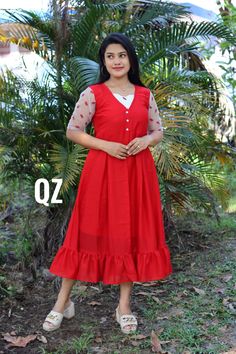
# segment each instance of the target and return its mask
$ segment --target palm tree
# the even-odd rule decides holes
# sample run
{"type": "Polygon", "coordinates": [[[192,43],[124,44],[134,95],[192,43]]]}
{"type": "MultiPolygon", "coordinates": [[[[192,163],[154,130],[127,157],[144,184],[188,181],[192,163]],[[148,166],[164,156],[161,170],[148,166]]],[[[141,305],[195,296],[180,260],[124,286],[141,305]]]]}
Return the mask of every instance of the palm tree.
{"type": "MultiPolygon", "coordinates": [[[[134,43],[140,59],[141,77],[143,82],[152,89],[159,107],[165,128],[164,140],[152,150],[160,182],[165,215],[168,223],[174,213],[184,211],[192,211],[195,207],[212,212],[217,216],[216,195],[222,204],[226,199],[227,193],[223,178],[213,171],[214,161],[220,157],[228,162],[232,162],[232,150],[215,139],[214,132],[208,130],[210,120],[214,120],[220,110],[219,103],[221,83],[205,69],[199,50],[199,39],[214,36],[225,39],[231,43],[235,43],[235,38],[229,29],[222,24],[208,22],[196,23],[188,20],[189,14],[183,6],[154,0],[116,1],[64,1],[53,0],[51,16],[45,17],[29,11],[8,12],[11,23],[0,25],[1,40],[16,42],[34,51],[46,60],[51,70],[42,81],[24,82],[25,95],[20,94],[17,87],[22,87],[22,79],[15,77],[12,73],[2,74],[1,80],[2,106],[1,104],[0,133],[1,144],[5,147],[2,151],[4,174],[15,179],[21,174],[33,184],[37,178],[45,177],[49,180],[54,177],[64,179],[60,194],[65,201],[63,210],[68,212],[68,200],[73,200],[80,173],[87,150],[68,141],[65,137],[66,126],[80,92],[98,79],[97,53],[102,39],[110,32],[119,31],[128,35],[134,43]],[[13,106],[17,113],[13,122],[13,106]],[[17,160],[17,169],[13,167],[17,160]]],[[[47,225],[45,232],[45,243],[50,253],[63,238],[65,227],[65,217],[59,217],[57,229],[55,221],[47,225]]],[[[54,213],[57,218],[59,208],[51,205],[47,210],[50,217],[54,213]]],[[[93,135],[93,128],[90,124],[86,129],[93,135]]]]}

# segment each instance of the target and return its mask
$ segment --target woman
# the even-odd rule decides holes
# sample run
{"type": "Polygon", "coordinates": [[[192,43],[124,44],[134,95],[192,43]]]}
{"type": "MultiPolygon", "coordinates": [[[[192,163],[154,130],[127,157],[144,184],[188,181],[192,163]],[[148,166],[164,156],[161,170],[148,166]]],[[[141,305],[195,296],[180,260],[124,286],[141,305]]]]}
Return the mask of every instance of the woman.
{"type": "Polygon", "coordinates": [[[70,318],[74,316],[74,305],[69,296],[75,280],[120,285],[120,297],[116,312],[116,319],[125,334],[137,329],[137,319],[131,311],[130,300],[133,282],[143,282],[161,279],[172,273],[172,268],[169,250],[165,242],[159,187],[153,158],[149,148],[160,142],[163,136],[163,130],[155,100],[151,92],[140,82],[138,60],[133,46],[128,37],[120,33],[111,33],[102,43],[99,52],[100,78],[99,82],[86,88],[81,94],[68,125],[66,135],[68,139],[89,149],[81,175],[76,199],[64,242],[57,253],[50,268],[51,272],[63,278],[57,300],[52,310],[46,318],[43,327],[47,332],[59,328],[63,317],[70,318]],[[95,133],[93,137],[85,132],[86,125],[92,121],[95,133]]]}

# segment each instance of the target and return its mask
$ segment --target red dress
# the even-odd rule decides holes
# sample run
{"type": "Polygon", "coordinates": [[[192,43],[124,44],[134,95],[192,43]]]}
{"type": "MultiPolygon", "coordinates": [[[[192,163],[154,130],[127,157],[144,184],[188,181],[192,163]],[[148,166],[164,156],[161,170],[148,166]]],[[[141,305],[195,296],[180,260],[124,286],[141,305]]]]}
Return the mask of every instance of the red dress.
{"type": "MultiPolygon", "coordinates": [[[[154,160],[148,146],[146,149],[123,160],[112,156],[101,150],[90,149],[86,158],[81,175],[75,202],[63,244],[58,251],[50,267],[52,273],[62,277],[90,282],[97,282],[101,281],[105,284],[117,284],[130,281],[143,282],[162,279],[172,273],[172,268],[169,249],[165,241],[159,186],[154,160]]],[[[92,120],[96,137],[104,140],[123,143],[127,145],[132,139],[147,135],[149,98],[150,98],[150,89],[135,85],[135,92],[133,101],[129,109],[119,102],[105,84],[96,84],[90,86],[96,98],[96,110],[92,120]]]]}

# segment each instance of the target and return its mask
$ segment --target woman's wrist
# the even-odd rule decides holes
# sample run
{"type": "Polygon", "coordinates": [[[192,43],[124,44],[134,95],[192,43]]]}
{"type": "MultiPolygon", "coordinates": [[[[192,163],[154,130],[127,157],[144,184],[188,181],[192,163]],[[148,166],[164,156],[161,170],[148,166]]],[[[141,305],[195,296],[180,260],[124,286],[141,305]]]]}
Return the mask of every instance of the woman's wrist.
{"type": "Polygon", "coordinates": [[[162,140],[163,136],[163,132],[161,131],[155,131],[150,134],[148,134],[144,137],[147,137],[148,145],[149,146],[154,146],[160,142],[162,140]]]}
{"type": "Polygon", "coordinates": [[[152,145],[153,141],[153,139],[151,135],[149,134],[145,136],[146,141],[147,139],[148,146],[152,145]]]}

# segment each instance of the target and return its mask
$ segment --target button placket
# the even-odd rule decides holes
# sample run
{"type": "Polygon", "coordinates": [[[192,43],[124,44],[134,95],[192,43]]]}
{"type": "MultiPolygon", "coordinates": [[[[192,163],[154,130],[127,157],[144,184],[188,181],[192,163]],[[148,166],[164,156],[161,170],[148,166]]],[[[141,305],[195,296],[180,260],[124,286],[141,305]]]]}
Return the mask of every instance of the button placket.
{"type": "MultiPolygon", "coordinates": [[[[125,114],[128,114],[130,112],[127,110],[126,109],[125,114]]],[[[127,126],[125,130],[128,131],[129,131],[129,128],[127,126]]],[[[130,119],[126,118],[126,122],[129,122],[129,120],[130,119]]]]}

